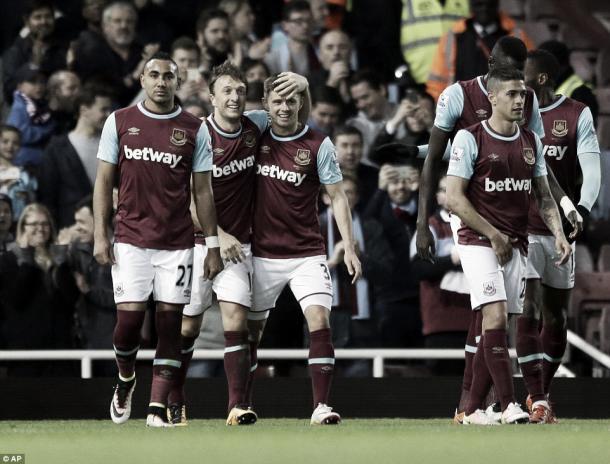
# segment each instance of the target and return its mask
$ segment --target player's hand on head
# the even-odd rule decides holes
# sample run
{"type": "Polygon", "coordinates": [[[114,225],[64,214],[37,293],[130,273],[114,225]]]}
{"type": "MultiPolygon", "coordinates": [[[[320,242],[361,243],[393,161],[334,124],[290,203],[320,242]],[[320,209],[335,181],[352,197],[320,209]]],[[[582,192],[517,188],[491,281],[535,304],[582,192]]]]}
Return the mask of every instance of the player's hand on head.
{"type": "Polygon", "coordinates": [[[557,238],[555,243],[557,255],[558,255],[558,260],[554,263],[558,266],[566,263],[570,257],[572,253],[572,249],[566,238],[562,235],[557,238]]]}
{"type": "Polygon", "coordinates": [[[517,238],[511,238],[504,234],[499,232],[490,239],[492,247],[495,253],[497,258],[500,265],[503,266],[508,263],[511,259],[513,254],[513,244],[517,242],[517,238]]]}
{"type": "Polygon", "coordinates": [[[111,265],[116,263],[112,245],[110,241],[106,238],[102,239],[94,239],[94,246],[93,255],[97,262],[101,265],[111,265]]]}
{"type": "Polygon", "coordinates": [[[225,263],[230,261],[236,264],[244,260],[245,258],[240,241],[236,239],[233,235],[226,233],[219,233],[220,254],[222,258],[225,263]]]}
{"type": "Polygon", "coordinates": [[[417,227],[416,242],[417,255],[422,259],[428,261],[432,263],[434,262],[435,246],[434,238],[428,226],[422,227],[417,227]]]}
{"type": "Polygon", "coordinates": [[[224,269],[224,265],[221,256],[219,246],[214,248],[209,248],[204,262],[203,278],[206,280],[212,280],[224,269]]]}
{"type": "Polygon", "coordinates": [[[282,72],[274,82],[274,91],[278,93],[281,97],[290,98],[294,96],[294,95],[303,91],[308,88],[308,82],[306,78],[298,74],[291,72],[282,72]]]}

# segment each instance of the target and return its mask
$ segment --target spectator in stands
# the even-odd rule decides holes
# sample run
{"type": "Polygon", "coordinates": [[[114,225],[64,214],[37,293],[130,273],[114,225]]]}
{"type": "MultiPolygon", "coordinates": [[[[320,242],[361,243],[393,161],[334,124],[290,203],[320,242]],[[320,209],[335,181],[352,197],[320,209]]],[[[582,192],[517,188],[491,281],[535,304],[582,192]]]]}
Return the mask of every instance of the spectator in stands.
{"type": "Polygon", "coordinates": [[[0,193],[0,255],[6,251],[8,246],[15,240],[11,232],[13,223],[12,201],[8,195],[0,193]]]}
{"type": "MultiPolygon", "coordinates": [[[[67,263],[67,247],[54,245],[55,233],[52,218],[44,206],[35,203],[27,206],[17,224],[17,241],[7,252],[0,255],[0,301],[3,316],[0,322],[0,338],[5,349],[52,349],[72,347],[73,305],[78,293],[67,263]]],[[[32,366],[25,362],[9,366],[9,374],[41,375],[47,371],[45,364],[37,363],[32,366]]]]}
{"type": "Polygon", "coordinates": [[[395,254],[395,265],[391,277],[381,284],[377,292],[378,323],[383,346],[392,347],[416,346],[421,344],[421,321],[418,296],[418,277],[411,267],[409,249],[411,239],[414,233],[417,213],[417,193],[419,186],[419,171],[411,166],[399,166],[386,164],[381,167],[379,178],[379,188],[367,205],[365,216],[377,219],[383,226],[386,238],[395,254]]]}
{"type": "Polygon", "coordinates": [[[356,179],[358,184],[359,200],[357,203],[357,209],[362,212],[366,207],[367,203],[376,191],[378,186],[379,170],[374,167],[361,163],[363,148],[363,143],[361,131],[352,126],[346,125],[337,128],[334,132],[333,141],[336,148],[336,152],[337,160],[341,168],[342,173],[356,179]]]}
{"type": "Polygon", "coordinates": [[[387,90],[379,75],[370,70],[360,70],[351,77],[349,85],[351,96],[359,112],[356,116],[347,120],[347,124],[356,127],[362,133],[363,139],[363,161],[365,164],[374,165],[369,158],[369,153],[376,136],[388,120],[392,118],[396,111],[396,105],[389,102],[387,98],[387,90]]]}
{"type": "Polygon", "coordinates": [[[66,227],[73,223],[75,206],[83,197],[91,193],[95,179],[97,167],[97,153],[101,132],[105,121],[113,109],[113,102],[107,90],[99,87],[85,87],[77,99],[78,113],[78,120],[75,128],[67,134],[59,136],[53,139],[45,151],[39,177],[39,198],[47,207],[60,228],[66,227]]]}
{"type": "Polygon", "coordinates": [[[52,135],[55,129],[55,124],[53,120],[45,98],[47,78],[41,72],[26,65],[25,67],[19,70],[15,77],[17,84],[11,109],[6,122],[19,130],[21,135],[21,147],[13,163],[19,166],[37,166],[40,162],[44,147],[52,135]]]}
{"type": "Polygon", "coordinates": [[[80,293],[76,306],[76,315],[78,322],[80,344],[83,348],[92,349],[110,349],[112,345],[112,336],[116,320],[116,308],[114,302],[113,289],[111,273],[111,266],[103,266],[97,263],[93,256],[93,219],[92,196],[88,195],[76,204],[74,215],[74,223],[69,230],[69,256],[70,268],[80,293]]]}
{"type": "Polygon", "coordinates": [[[86,30],[90,31],[93,33],[100,35],[102,34],[102,28],[101,24],[103,11],[105,7],[109,2],[109,0],[83,0],[81,12],[83,18],[86,22],[87,26],[86,30]]]}
{"type": "Polygon", "coordinates": [[[318,44],[321,37],[327,29],[327,24],[326,24],[330,14],[329,6],[327,0],[308,0],[312,16],[312,35],[314,43],[318,44]]]}
{"type": "MultiPolygon", "coordinates": [[[[439,207],[429,219],[429,226],[434,238],[435,254],[433,262],[416,258],[415,235],[411,242],[412,267],[420,279],[420,309],[426,348],[463,348],[470,321],[471,311],[468,284],[462,271],[450,224],[450,216],[446,206],[446,176],[441,176],[435,198],[439,207]]],[[[432,362],[433,372],[438,375],[460,375],[463,370],[463,362],[448,362],[432,362]]]]}
{"type": "Polygon", "coordinates": [[[256,60],[245,59],[242,63],[241,68],[246,78],[247,83],[249,84],[254,81],[263,82],[271,75],[268,67],[264,61],[256,60]]]}
{"type": "MultiPolygon", "coordinates": [[[[189,37],[183,36],[175,40],[171,46],[171,56],[178,66],[181,82],[180,87],[176,93],[181,102],[200,100],[202,105],[206,106],[202,101],[208,93],[207,86],[203,77],[200,71],[201,59],[201,52],[196,42],[189,37]]],[[[142,90],[137,101],[141,101],[145,96],[142,90]]]]}
{"type": "MultiPolygon", "coordinates": [[[[55,34],[55,21],[54,17],[55,9],[51,0],[33,0],[28,3],[23,19],[25,27],[30,31],[26,37],[17,37],[11,47],[7,49],[2,58],[3,87],[5,100],[10,103],[13,101],[13,93],[18,84],[16,73],[24,67],[28,67],[39,70],[48,75],[58,70],[66,67],[66,60],[67,46],[56,39],[55,34]]],[[[10,14],[10,11],[5,11],[5,14],[10,14]]]]}
{"type": "Polygon", "coordinates": [[[357,180],[349,175],[344,173],[343,186],[352,214],[354,235],[363,267],[363,275],[356,284],[352,284],[352,278],[347,272],[343,262],[344,247],[334,218],[330,199],[326,193],[322,196],[327,208],[320,216],[320,225],[328,256],[327,262],[333,283],[334,293],[331,316],[334,338],[339,342],[338,347],[374,347],[380,344],[379,335],[375,324],[376,314],[374,304],[376,287],[391,277],[394,267],[394,253],[384,234],[383,226],[375,219],[362,217],[355,207],[359,201],[357,180]]]}
{"type": "Polygon", "coordinates": [[[447,1],[439,0],[403,0],[400,42],[403,56],[408,68],[412,81],[418,84],[424,84],[428,78],[433,57],[440,39],[443,35],[449,31],[453,23],[469,15],[469,3],[464,0],[451,0],[447,1]]]}
{"type": "Polygon", "coordinates": [[[471,17],[456,22],[450,30],[442,36],[433,59],[427,83],[427,91],[436,100],[444,89],[451,84],[459,80],[468,80],[487,73],[489,57],[492,49],[499,38],[510,35],[520,38],[526,45],[528,49],[532,49],[533,45],[531,41],[509,16],[499,11],[499,0],[470,0],[471,17]]]}
{"type": "Polygon", "coordinates": [[[221,64],[229,58],[231,44],[229,22],[229,16],[224,11],[217,9],[209,9],[202,11],[197,21],[196,29],[197,33],[197,43],[200,48],[202,68],[207,71],[211,71],[213,67],[221,64]]]}
{"type": "Polygon", "coordinates": [[[131,2],[123,1],[113,1],[104,8],[102,16],[102,37],[93,33],[83,34],[78,38],[73,47],[74,56],[73,69],[85,82],[92,77],[104,79],[116,90],[120,105],[127,105],[140,89],[139,77],[146,59],[158,50],[158,44],[148,44],[143,48],[136,40],[137,11],[131,2]]]}
{"type": "Polygon", "coordinates": [[[259,81],[253,81],[255,82],[248,83],[246,101],[245,111],[260,110],[264,110],[262,101],[264,94],[264,83],[259,81]]]}
{"type": "Polygon", "coordinates": [[[38,184],[35,178],[22,168],[15,166],[13,163],[14,158],[20,147],[21,136],[19,130],[12,126],[5,125],[0,127],[0,194],[7,195],[11,202],[11,210],[13,214],[13,220],[17,221],[26,205],[35,200],[38,184]]]}
{"type": "Polygon", "coordinates": [[[248,0],[222,0],[217,7],[229,15],[232,45],[233,62],[240,67],[245,58],[256,60],[262,60],[268,52],[271,42],[271,38],[265,38],[259,41],[254,33],[255,16],[248,0]]]}
{"type": "Polygon", "coordinates": [[[307,124],[311,127],[331,137],[334,129],[341,121],[343,114],[343,103],[339,93],[335,88],[324,86],[313,88],[311,93],[312,101],[312,106],[310,116],[307,124]]]}
{"type": "Polygon", "coordinates": [[[344,102],[348,102],[350,99],[348,84],[348,80],[351,74],[350,64],[351,52],[351,41],[348,35],[344,32],[340,30],[332,30],[323,34],[319,43],[319,57],[321,68],[311,73],[310,82],[310,87],[314,88],[324,85],[335,88],[339,91],[344,102]]]}
{"type": "Polygon", "coordinates": [[[394,115],[380,130],[376,137],[371,150],[374,150],[381,145],[388,143],[397,142],[412,146],[423,145],[427,144],[430,137],[430,132],[434,123],[435,109],[435,103],[431,96],[424,92],[420,92],[413,89],[408,89],[405,96],[399,105],[394,115]]]}
{"type": "Polygon", "coordinates": [[[65,134],[73,128],[76,122],[76,116],[77,112],[76,103],[77,97],[81,88],[81,83],[79,77],[73,72],[66,70],[60,70],[52,74],[49,78],[47,85],[47,90],[50,110],[56,125],[55,134],[65,134]]]}
{"type": "Polygon", "coordinates": [[[564,43],[555,40],[551,40],[541,44],[539,48],[547,51],[554,55],[560,66],[560,73],[557,80],[557,87],[554,93],[564,95],[578,101],[582,102],[590,108],[593,118],[595,124],[597,124],[597,119],[599,112],[599,105],[594,93],[592,84],[583,80],[581,77],[576,74],[570,63],[570,51],[564,43]]]}
{"type": "Polygon", "coordinates": [[[292,71],[307,77],[320,67],[312,42],[312,28],[313,20],[311,10],[308,2],[304,0],[294,0],[284,5],[281,26],[288,38],[288,42],[282,42],[278,47],[272,48],[264,60],[273,74],[285,71],[292,71]]]}
{"type": "Polygon", "coordinates": [[[199,118],[207,117],[208,113],[206,106],[201,99],[196,97],[183,101],[182,106],[183,110],[188,112],[199,118]]]}

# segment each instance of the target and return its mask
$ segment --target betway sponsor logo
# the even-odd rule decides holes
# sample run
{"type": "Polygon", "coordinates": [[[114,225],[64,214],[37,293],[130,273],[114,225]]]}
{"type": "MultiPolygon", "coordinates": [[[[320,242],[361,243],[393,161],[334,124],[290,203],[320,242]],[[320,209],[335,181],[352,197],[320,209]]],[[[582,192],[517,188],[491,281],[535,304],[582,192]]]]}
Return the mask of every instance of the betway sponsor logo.
{"type": "Polygon", "coordinates": [[[225,176],[243,171],[254,166],[254,154],[248,157],[240,160],[233,160],[229,163],[221,167],[214,165],[213,168],[213,173],[214,177],[220,177],[225,176]]]}
{"type": "Polygon", "coordinates": [[[175,168],[182,158],[182,156],[171,153],[161,152],[157,151],[150,147],[133,149],[125,145],[124,150],[125,157],[129,159],[149,161],[161,163],[169,165],[171,169],[175,168]]]}
{"type": "Polygon", "coordinates": [[[543,155],[556,158],[557,161],[559,161],[563,158],[567,151],[568,147],[566,146],[562,146],[544,145],[543,150],[543,155]]]}
{"type": "Polygon", "coordinates": [[[531,189],[531,179],[522,179],[506,178],[502,180],[494,181],[488,178],[485,178],[485,192],[493,192],[495,191],[500,192],[521,191],[525,191],[529,192],[531,189]]]}
{"type": "Polygon", "coordinates": [[[281,169],[281,168],[275,165],[263,165],[257,164],[256,172],[257,174],[285,181],[292,183],[297,187],[303,182],[307,175],[308,174],[304,174],[295,172],[281,169]]]}

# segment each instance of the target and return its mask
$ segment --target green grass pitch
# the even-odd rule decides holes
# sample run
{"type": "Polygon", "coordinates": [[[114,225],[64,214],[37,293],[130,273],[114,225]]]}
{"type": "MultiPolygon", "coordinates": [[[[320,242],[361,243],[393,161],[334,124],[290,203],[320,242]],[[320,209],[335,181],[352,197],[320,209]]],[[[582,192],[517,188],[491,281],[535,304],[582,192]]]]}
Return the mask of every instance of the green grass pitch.
{"type": "Polygon", "coordinates": [[[124,425],[116,426],[109,421],[0,421],[0,453],[25,453],[25,464],[154,464],[158,463],[179,464],[186,463],[218,464],[231,463],[256,464],[321,464],[466,463],[512,464],[533,463],[610,464],[610,420],[562,420],[559,425],[545,426],[523,425],[487,427],[454,426],[446,419],[420,420],[396,419],[349,419],[337,427],[311,427],[307,420],[285,419],[262,419],[256,425],[248,427],[226,427],[222,420],[192,420],[188,427],[171,429],[146,429],[143,419],[133,419],[124,425]]]}

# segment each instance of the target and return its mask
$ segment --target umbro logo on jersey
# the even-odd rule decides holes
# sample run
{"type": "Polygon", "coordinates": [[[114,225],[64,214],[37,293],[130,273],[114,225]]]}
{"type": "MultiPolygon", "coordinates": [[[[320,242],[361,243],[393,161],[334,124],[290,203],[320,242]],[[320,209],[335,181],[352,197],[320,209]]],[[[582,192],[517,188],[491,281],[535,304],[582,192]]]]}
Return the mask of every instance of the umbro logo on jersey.
{"type": "Polygon", "coordinates": [[[559,161],[564,157],[567,151],[568,147],[566,146],[545,145],[543,148],[543,154],[546,156],[552,157],[559,161]]]}
{"type": "Polygon", "coordinates": [[[214,155],[220,155],[224,153],[224,149],[219,147],[215,148],[213,150],[214,155]]]}
{"type": "Polygon", "coordinates": [[[140,129],[136,127],[132,127],[128,129],[128,134],[131,135],[139,135],[140,131],[140,129]]]}
{"type": "Polygon", "coordinates": [[[270,153],[271,149],[270,146],[264,145],[263,144],[260,148],[261,155],[262,154],[266,154],[270,153]]]}
{"type": "Polygon", "coordinates": [[[476,116],[482,119],[487,118],[487,114],[488,114],[487,110],[481,109],[479,109],[474,112],[478,115],[476,116]]]}
{"type": "Polygon", "coordinates": [[[485,177],[485,192],[496,192],[527,191],[528,193],[531,189],[531,179],[524,179],[506,178],[502,180],[495,181],[485,177]]]}
{"type": "Polygon", "coordinates": [[[254,154],[248,157],[240,160],[233,160],[229,163],[222,166],[213,165],[213,176],[217,178],[220,177],[243,171],[254,166],[254,154]]]}
{"type": "Polygon", "coordinates": [[[304,180],[307,176],[307,174],[303,174],[291,171],[281,169],[281,168],[275,165],[263,165],[257,164],[256,174],[292,183],[297,187],[301,185],[304,180]]]}
{"type": "Polygon", "coordinates": [[[130,159],[148,161],[161,163],[169,165],[172,169],[176,167],[181,160],[183,156],[171,153],[159,152],[150,147],[133,149],[125,145],[124,150],[125,158],[130,159]]]}
{"type": "Polygon", "coordinates": [[[491,162],[495,162],[499,160],[500,158],[499,154],[491,153],[488,157],[491,162]]]}

